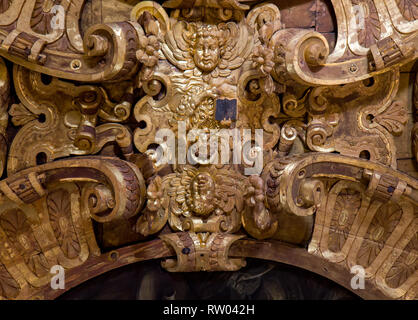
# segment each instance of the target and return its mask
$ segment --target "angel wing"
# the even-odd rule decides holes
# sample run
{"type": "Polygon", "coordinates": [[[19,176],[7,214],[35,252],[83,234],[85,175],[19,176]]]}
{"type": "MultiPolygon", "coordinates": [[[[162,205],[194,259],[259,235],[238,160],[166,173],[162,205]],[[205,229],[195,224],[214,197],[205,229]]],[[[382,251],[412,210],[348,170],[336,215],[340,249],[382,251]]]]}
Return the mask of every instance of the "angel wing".
{"type": "Polygon", "coordinates": [[[236,172],[227,170],[221,170],[215,177],[216,183],[217,189],[216,187],[217,198],[219,202],[219,206],[226,212],[230,212],[235,205],[238,211],[242,211],[244,199],[243,198],[246,187],[248,183],[246,177],[236,172]]]}
{"type": "Polygon", "coordinates": [[[181,70],[189,70],[194,68],[194,64],[193,59],[191,52],[191,48],[189,40],[194,32],[194,26],[183,21],[175,22],[175,20],[171,20],[172,26],[171,30],[167,31],[165,38],[165,42],[162,46],[162,50],[167,59],[174,65],[181,70]]]}
{"type": "Polygon", "coordinates": [[[222,75],[230,73],[230,71],[239,68],[248,57],[252,51],[253,43],[253,35],[251,31],[246,24],[242,22],[238,24],[231,22],[227,23],[223,23],[219,25],[219,28],[223,30],[225,34],[226,42],[224,46],[224,53],[222,57],[222,60],[219,65],[220,73],[222,75]]]}

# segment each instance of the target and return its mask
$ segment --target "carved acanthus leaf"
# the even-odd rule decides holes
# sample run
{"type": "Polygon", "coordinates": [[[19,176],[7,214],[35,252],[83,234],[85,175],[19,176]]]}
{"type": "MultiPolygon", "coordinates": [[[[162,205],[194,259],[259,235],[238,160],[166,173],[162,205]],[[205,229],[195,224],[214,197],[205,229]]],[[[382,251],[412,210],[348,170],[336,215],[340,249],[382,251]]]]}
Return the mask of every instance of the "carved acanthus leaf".
{"type": "Polygon", "coordinates": [[[53,5],[59,1],[45,0],[37,0],[35,4],[34,10],[32,14],[31,26],[33,30],[39,33],[44,34],[51,33],[53,30],[53,24],[51,23],[54,16],[51,10],[53,5]]]}
{"type": "Polygon", "coordinates": [[[358,38],[359,36],[359,43],[365,47],[368,47],[374,43],[379,40],[381,31],[380,29],[381,24],[379,19],[379,15],[374,2],[370,0],[362,1],[357,0],[353,0],[353,4],[358,7],[361,8],[359,14],[358,21],[360,28],[358,38]]]}
{"type": "Polygon", "coordinates": [[[26,108],[23,104],[19,103],[20,104],[13,104],[9,110],[9,114],[12,118],[12,123],[16,126],[22,126],[31,121],[36,119],[38,115],[36,115],[26,108]]]}
{"type": "Polygon", "coordinates": [[[402,14],[407,20],[412,21],[418,19],[418,8],[417,1],[415,0],[396,0],[396,2],[402,14]]]}
{"type": "Polygon", "coordinates": [[[378,115],[374,118],[374,121],[386,128],[390,132],[397,135],[402,133],[404,127],[408,120],[407,110],[404,104],[399,101],[394,101],[389,107],[389,108],[382,113],[378,115]]]}

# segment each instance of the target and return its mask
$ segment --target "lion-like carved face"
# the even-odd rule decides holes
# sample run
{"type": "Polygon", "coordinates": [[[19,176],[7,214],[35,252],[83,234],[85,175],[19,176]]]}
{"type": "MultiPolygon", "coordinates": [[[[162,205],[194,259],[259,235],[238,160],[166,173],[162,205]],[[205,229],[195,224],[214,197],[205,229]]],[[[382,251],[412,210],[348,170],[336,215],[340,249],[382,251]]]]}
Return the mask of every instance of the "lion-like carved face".
{"type": "Polygon", "coordinates": [[[219,43],[217,38],[213,36],[207,36],[203,37],[199,37],[196,41],[193,58],[196,66],[204,72],[210,72],[215,69],[218,64],[220,60],[220,50],[219,43]]]}

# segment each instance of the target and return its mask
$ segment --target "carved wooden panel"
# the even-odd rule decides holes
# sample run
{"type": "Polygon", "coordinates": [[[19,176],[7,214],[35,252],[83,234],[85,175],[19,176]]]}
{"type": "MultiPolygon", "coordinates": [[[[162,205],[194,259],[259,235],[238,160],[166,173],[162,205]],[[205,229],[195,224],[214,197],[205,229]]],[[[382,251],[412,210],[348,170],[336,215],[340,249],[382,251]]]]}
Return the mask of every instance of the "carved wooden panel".
{"type": "Polygon", "coordinates": [[[0,297],[5,299],[54,298],[63,293],[50,288],[51,267],[58,264],[66,270],[66,290],[108,270],[142,260],[164,258],[163,267],[172,272],[236,271],[245,265],[245,256],[288,263],[322,274],[349,289],[351,267],[363,266],[367,281],[366,292],[354,292],[365,298],[416,299],[418,292],[417,249],[418,173],[416,169],[418,134],[417,115],[418,81],[416,70],[418,36],[417,3],[413,0],[342,0],[246,1],[242,0],[163,1],[83,0],[67,1],[35,0],[0,0],[0,169],[3,174],[0,183],[0,297]],[[333,272],[324,272],[323,265],[333,272]]]}

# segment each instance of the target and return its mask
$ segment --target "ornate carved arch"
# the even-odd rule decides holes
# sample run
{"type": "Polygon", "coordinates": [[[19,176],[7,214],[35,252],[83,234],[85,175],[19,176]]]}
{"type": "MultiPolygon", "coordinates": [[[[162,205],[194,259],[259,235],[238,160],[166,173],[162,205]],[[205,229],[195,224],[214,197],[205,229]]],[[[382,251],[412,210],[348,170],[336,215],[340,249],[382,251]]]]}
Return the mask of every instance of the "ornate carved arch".
{"type": "Polygon", "coordinates": [[[235,271],[245,266],[245,257],[284,262],[325,276],[366,299],[416,299],[418,293],[417,228],[418,184],[416,167],[418,134],[415,120],[418,80],[416,73],[418,13],[416,1],[378,0],[318,0],[290,3],[233,0],[191,1],[53,0],[0,1],[0,168],[3,175],[0,182],[0,299],[54,299],[65,291],[51,289],[51,266],[60,265],[66,272],[66,290],[107,271],[139,261],[162,259],[162,267],[171,272],[235,271]],[[350,286],[351,268],[360,265],[366,273],[366,290],[355,290],[350,286]]]}

